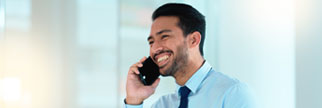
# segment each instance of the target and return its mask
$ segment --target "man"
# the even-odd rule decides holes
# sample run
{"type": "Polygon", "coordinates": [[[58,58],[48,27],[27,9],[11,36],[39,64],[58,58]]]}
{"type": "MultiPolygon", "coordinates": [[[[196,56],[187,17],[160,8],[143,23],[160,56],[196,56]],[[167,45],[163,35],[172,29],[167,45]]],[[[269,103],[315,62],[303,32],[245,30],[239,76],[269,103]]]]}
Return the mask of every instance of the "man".
{"type": "MultiPolygon", "coordinates": [[[[215,108],[251,108],[253,103],[247,88],[244,84],[221,73],[213,71],[214,70],[203,57],[203,45],[205,38],[205,21],[204,16],[191,6],[185,4],[169,3],[158,8],[152,15],[153,22],[148,40],[150,47],[150,55],[153,61],[159,66],[161,76],[171,76],[175,78],[176,83],[180,86],[176,92],[162,97],[152,106],[155,108],[215,108]]],[[[129,70],[128,73],[126,88],[127,95],[125,101],[125,107],[132,108],[141,108],[143,105],[143,101],[153,94],[160,80],[159,78],[150,86],[144,86],[140,81],[138,75],[139,73],[138,68],[143,66],[142,62],[147,58],[143,57],[139,62],[132,65],[129,70]]]]}

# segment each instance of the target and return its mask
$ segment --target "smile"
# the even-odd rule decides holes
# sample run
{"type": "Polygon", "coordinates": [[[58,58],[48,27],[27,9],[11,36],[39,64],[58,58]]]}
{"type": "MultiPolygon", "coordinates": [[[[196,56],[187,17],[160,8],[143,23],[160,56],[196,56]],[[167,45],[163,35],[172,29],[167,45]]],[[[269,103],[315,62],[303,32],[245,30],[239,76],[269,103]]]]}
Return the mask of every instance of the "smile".
{"type": "Polygon", "coordinates": [[[160,68],[166,67],[165,66],[169,61],[171,55],[170,51],[169,53],[167,52],[162,53],[158,54],[155,58],[156,63],[159,67],[160,68]]]}
{"type": "Polygon", "coordinates": [[[157,61],[158,63],[168,59],[169,57],[170,56],[166,55],[164,56],[163,56],[159,58],[158,59],[157,61]]]}

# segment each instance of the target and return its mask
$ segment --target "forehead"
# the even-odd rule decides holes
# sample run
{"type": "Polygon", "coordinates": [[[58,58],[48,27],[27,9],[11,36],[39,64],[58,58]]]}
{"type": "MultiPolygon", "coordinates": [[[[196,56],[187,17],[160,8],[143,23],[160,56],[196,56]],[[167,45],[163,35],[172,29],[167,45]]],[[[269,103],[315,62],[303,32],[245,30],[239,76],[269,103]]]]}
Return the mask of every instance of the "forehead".
{"type": "Polygon", "coordinates": [[[155,35],[159,32],[163,30],[168,30],[175,31],[179,29],[180,30],[178,26],[177,26],[179,19],[178,17],[172,16],[161,16],[159,17],[153,21],[151,28],[150,35],[150,36],[154,36],[155,35]]]}

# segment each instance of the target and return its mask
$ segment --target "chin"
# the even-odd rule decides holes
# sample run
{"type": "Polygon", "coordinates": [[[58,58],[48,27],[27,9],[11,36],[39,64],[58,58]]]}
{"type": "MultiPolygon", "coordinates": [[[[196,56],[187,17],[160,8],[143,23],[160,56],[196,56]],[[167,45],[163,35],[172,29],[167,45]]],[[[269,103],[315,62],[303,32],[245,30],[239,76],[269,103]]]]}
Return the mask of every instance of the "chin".
{"type": "Polygon", "coordinates": [[[166,71],[165,67],[163,67],[159,69],[160,75],[165,76],[166,75],[165,71],[166,73],[165,69],[166,71]]]}

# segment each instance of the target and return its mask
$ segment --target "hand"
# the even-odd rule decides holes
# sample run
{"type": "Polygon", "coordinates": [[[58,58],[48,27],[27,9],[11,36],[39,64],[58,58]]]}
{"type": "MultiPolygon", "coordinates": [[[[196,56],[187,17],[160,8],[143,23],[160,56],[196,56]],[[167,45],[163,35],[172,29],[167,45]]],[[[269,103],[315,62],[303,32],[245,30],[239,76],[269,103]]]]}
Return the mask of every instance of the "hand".
{"type": "Polygon", "coordinates": [[[138,105],[142,103],[143,101],[154,93],[156,88],[160,81],[160,78],[159,78],[150,86],[145,86],[141,81],[138,75],[139,75],[139,71],[138,68],[143,66],[143,61],[144,61],[148,58],[144,57],[140,60],[140,61],[135,64],[132,65],[129,70],[128,73],[126,87],[126,94],[127,92],[126,98],[126,102],[127,104],[138,105]]]}

